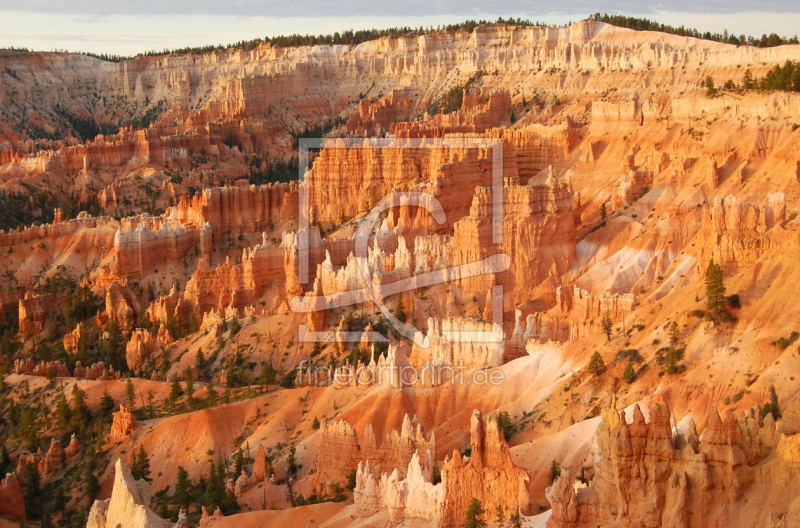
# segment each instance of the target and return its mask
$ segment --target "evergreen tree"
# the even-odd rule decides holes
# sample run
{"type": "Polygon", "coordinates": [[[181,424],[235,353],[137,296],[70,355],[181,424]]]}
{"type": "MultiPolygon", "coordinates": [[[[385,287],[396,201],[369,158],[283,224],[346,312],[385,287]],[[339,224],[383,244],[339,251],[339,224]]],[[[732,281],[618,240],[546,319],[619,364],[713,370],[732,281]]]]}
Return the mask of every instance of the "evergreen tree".
{"type": "Polygon", "coordinates": [[[394,313],[395,317],[402,322],[405,322],[406,317],[404,304],[403,302],[402,293],[398,298],[394,313]]]}
{"type": "Polygon", "coordinates": [[[52,506],[49,504],[45,505],[41,520],[40,528],[53,528],[52,519],[52,506]]]}
{"type": "Polygon", "coordinates": [[[605,203],[602,203],[600,209],[601,225],[605,225],[605,224],[607,220],[607,208],[605,203]]]}
{"type": "Polygon", "coordinates": [[[154,398],[154,394],[152,390],[148,390],[147,398],[147,402],[148,414],[151,419],[153,416],[153,407],[152,403],[154,398]]]}
{"type": "Polygon", "coordinates": [[[509,521],[509,528],[522,528],[522,519],[518,508],[515,513],[510,516],[509,521]]]}
{"type": "Polygon", "coordinates": [[[183,392],[181,385],[177,378],[175,378],[171,385],[169,397],[170,403],[174,406],[180,398],[183,392]]]}
{"type": "Polygon", "coordinates": [[[149,459],[143,445],[141,443],[139,449],[134,455],[131,470],[131,475],[137,480],[144,480],[150,483],[150,468],[149,459]]]}
{"type": "Polygon", "coordinates": [[[188,334],[193,334],[198,331],[199,327],[195,316],[193,312],[188,315],[186,325],[188,334]]]}
{"type": "Polygon", "coordinates": [[[71,413],[73,425],[80,429],[87,423],[90,416],[88,408],[86,405],[86,394],[77,385],[73,385],[72,396],[72,409],[71,413]]]}
{"type": "Polygon", "coordinates": [[[669,331],[670,347],[674,349],[678,348],[680,337],[680,333],[678,323],[674,320],[669,327],[669,331]]]}
{"type": "Polygon", "coordinates": [[[108,356],[107,359],[109,364],[113,366],[116,371],[123,371],[126,366],[122,360],[124,355],[124,345],[121,331],[116,320],[112,318],[106,328],[108,336],[106,344],[108,356]]]}
{"type": "Polygon", "coordinates": [[[432,482],[434,485],[440,483],[441,481],[441,469],[439,465],[437,460],[434,459],[434,461],[432,471],[432,482]]]}
{"type": "Polygon", "coordinates": [[[711,259],[705,271],[705,280],[707,295],[707,304],[709,311],[718,312],[724,309],[727,303],[727,299],[725,295],[726,291],[724,284],[722,268],[711,259]]]}
{"type": "Polygon", "coordinates": [[[216,406],[218,399],[218,393],[214,388],[213,383],[209,382],[206,388],[206,404],[208,407],[212,407],[216,406]]]}
{"type": "Polygon", "coordinates": [[[71,419],[71,409],[62,390],[56,398],[56,414],[58,422],[58,427],[63,430],[69,426],[71,419]]]}
{"type": "Polygon", "coordinates": [[[199,373],[199,379],[204,379],[204,372],[206,360],[202,348],[199,348],[196,356],[195,365],[196,368],[199,373]]]}
{"type": "Polygon", "coordinates": [[[116,406],[114,399],[109,395],[107,389],[105,389],[100,401],[100,408],[102,416],[107,420],[110,420],[113,412],[116,406]]]}
{"type": "Polygon", "coordinates": [[[606,367],[603,359],[599,352],[595,352],[592,356],[589,363],[587,367],[587,372],[590,374],[595,374],[599,376],[605,372],[606,367]]]}
{"type": "Polygon", "coordinates": [[[134,410],[135,406],[135,390],[130,376],[129,375],[126,381],[125,394],[125,401],[127,406],[130,411],[134,410]]]}
{"type": "Polygon", "coordinates": [[[486,528],[487,524],[483,516],[486,513],[482,506],[481,502],[477,498],[473,497],[469,505],[465,515],[465,521],[464,528],[486,528]]]}
{"type": "Polygon", "coordinates": [[[83,470],[83,489],[85,496],[89,498],[90,502],[94,500],[95,496],[100,488],[98,481],[93,472],[93,464],[88,462],[88,459],[83,470]]]}
{"type": "Polygon", "coordinates": [[[9,472],[12,468],[11,461],[8,451],[4,444],[0,446],[0,474],[4,475],[9,472]]]}
{"type": "Polygon", "coordinates": [[[755,81],[749,68],[745,69],[744,77],[742,83],[742,88],[749,90],[755,89],[756,85],[755,81]]]}
{"type": "Polygon", "coordinates": [[[603,316],[601,322],[603,333],[607,336],[607,340],[610,342],[613,329],[613,322],[608,311],[606,311],[603,316]]]}
{"type": "Polygon", "coordinates": [[[207,510],[213,512],[222,503],[220,498],[224,492],[224,484],[221,475],[218,475],[217,470],[217,464],[212,461],[211,463],[204,496],[204,505],[206,506],[207,510]]]}
{"type": "Polygon", "coordinates": [[[623,376],[624,381],[628,384],[630,384],[634,381],[635,377],[635,372],[632,363],[628,363],[624,371],[623,376]]]}
{"type": "Polygon", "coordinates": [[[173,496],[173,502],[178,506],[187,510],[189,505],[190,495],[190,489],[191,483],[189,479],[188,472],[181,466],[179,466],[177,472],[177,479],[173,496]]]}
{"type": "Polygon", "coordinates": [[[53,501],[53,511],[57,513],[61,513],[64,511],[67,502],[64,490],[62,486],[57,487],[53,501]]]}
{"type": "Polygon", "coordinates": [[[317,430],[320,428],[320,423],[317,417],[315,416],[313,421],[312,424],[312,429],[317,430]]]}
{"type": "Polygon", "coordinates": [[[244,455],[240,447],[234,454],[233,461],[234,459],[234,478],[238,478],[238,475],[241,475],[242,470],[245,464],[245,460],[244,455]]]}
{"type": "Polygon", "coordinates": [[[289,454],[287,458],[287,474],[293,477],[298,469],[296,462],[295,457],[296,448],[294,443],[291,443],[289,449],[289,454]]]}
{"type": "Polygon", "coordinates": [[[233,318],[230,325],[230,330],[229,334],[231,337],[235,335],[240,331],[241,327],[238,318],[234,317],[233,318]]]}
{"type": "Polygon", "coordinates": [[[496,419],[497,425],[499,430],[502,431],[506,440],[510,440],[511,437],[514,431],[514,428],[509,415],[508,412],[500,412],[496,415],[496,419]]]}
{"type": "Polygon", "coordinates": [[[496,509],[496,516],[495,523],[496,521],[498,527],[502,527],[505,521],[505,513],[503,509],[502,505],[498,505],[496,509]]]}
{"type": "Polygon", "coordinates": [[[190,409],[193,409],[195,405],[195,400],[193,395],[194,391],[194,378],[192,370],[190,367],[187,367],[184,374],[184,380],[186,385],[185,390],[187,403],[190,409]]]}
{"type": "Polygon", "coordinates": [[[717,91],[715,87],[713,79],[711,76],[707,76],[703,82],[703,85],[706,89],[706,93],[708,96],[712,96],[716,94],[717,91]]]}
{"type": "Polygon", "coordinates": [[[40,476],[37,468],[34,463],[30,462],[24,467],[23,478],[24,486],[23,495],[25,514],[27,518],[39,518],[41,514],[40,485],[40,476]]]}
{"type": "Polygon", "coordinates": [[[549,476],[550,484],[553,484],[557,478],[561,475],[561,469],[559,464],[556,460],[552,460],[549,476]]]}

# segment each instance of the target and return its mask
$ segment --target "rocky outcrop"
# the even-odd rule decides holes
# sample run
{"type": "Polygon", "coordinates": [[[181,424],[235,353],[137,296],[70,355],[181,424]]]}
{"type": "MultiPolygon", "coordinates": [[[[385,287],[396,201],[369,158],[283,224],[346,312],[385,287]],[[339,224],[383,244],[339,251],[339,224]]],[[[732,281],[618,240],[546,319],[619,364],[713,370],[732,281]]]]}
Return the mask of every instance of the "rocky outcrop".
{"type": "Polygon", "coordinates": [[[208,224],[212,235],[211,243],[232,232],[259,233],[296,215],[299,201],[298,194],[298,187],[296,183],[277,183],[260,186],[228,186],[220,188],[207,188],[197,195],[181,197],[179,203],[167,211],[167,218],[176,220],[183,225],[188,224],[201,228],[208,224]]]}
{"type": "Polygon", "coordinates": [[[443,384],[454,376],[476,368],[487,367],[498,367],[504,362],[505,338],[501,325],[489,323],[466,317],[450,317],[440,321],[435,318],[428,318],[428,331],[425,337],[429,346],[423,348],[417,344],[425,341],[420,338],[416,339],[410,355],[409,362],[421,375],[419,381],[421,385],[434,386],[443,384]]]}
{"type": "Polygon", "coordinates": [[[568,269],[575,256],[575,241],[573,208],[574,200],[571,183],[557,179],[551,169],[545,185],[518,185],[509,177],[503,190],[502,241],[498,248],[494,241],[492,214],[492,188],[478,188],[473,199],[469,215],[455,223],[450,262],[455,265],[477,262],[493,254],[505,254],[510,260],[509,271],[500,273],[494,278],[488,274],[461,280],[460,284],[466,291],[483,295],[491,285],[502,285],[504,289],[504,301],[508,306],[523,298],[530,298],[531,290],[548,279],[554,280],[568,269]]]}
{"type": "Polygon", "coordinates": [[[184,257],[200,242],[200,229],[167,220],[163,220],[159,218],[141,218],[127,223],[119,228],[114,239],[114,248],[115,256],[114,273],[123,278],[135,278],[144,276],[159,263],[170,262],[177,262],[184,257]]]}
{"type": "Polygon", "coordinates": [[[232,263],[228,257],[224,263],[215,267],[209,266],[205,259],[201,259],[195,272],[187,284],[184,297],[189,306],[193,306],[198,315],[214,309],[223,313],[229,306],[238,312],[247,307],[252,306],[269,285],[283,281],[285,276],[284,263],[284,250],[268,241],[264,233],[262,243],[250,248],[243,250],[239,263],[232,263]]]}
{"type": "Polygon", "coordinates": [[[131,414],[124,404],[120,404],[120,410],[114,413],[110,436],[110,439],[124,438],[131,435],[133,430],[136,428],[136,420],[132,413],[131,414]]]}
{"type": "Polygon", "coordinates": [[[607,291],[595,293],[574,285],[570,287],[557,287],[555,291],[555,305],[551,310],[529,314],[526,319],[522,320],[522,312],[517,311],[514,330],[508,347],[524,349],[530,339],[545,341],[549,340],[563,342],[571,341],[602,332],[602,319],[607,314],[614,323],[620,322],[633,311],[636,305],[636,297],[632,294],[614,294],[607,291]]]}
{"type": "Polygon", "coordinates": [[[20,478],[16,472],[6,474],[4,479],[0,483],[0,515],[18,519],[23,518],[25,510],[22,488],[20,478]]]}
{"type": "Polygon", "coordinates": [[[141,528],[172,528],[172,523],[160,518],[146,506],[149,498],[149,485],[144,481],[135,481],[122,460],[118,459],[114,467],[115,474],[111,497],[104,501],[96,500],[89,511],[87,528],[116,528],[120,527],[141,528]]]}
{"type": "Polygon", "coordinates": [[[416,418],[412,420],[406,414],[400,432],[394,430],[387,434],[382,443],[378,444],[372,425],[367,425],[360,441],[354,428],[344,420],[335,421],[331,420],[324,421],[320,429],[321,438],[316,464],[317,471],[314,475],[315,487],[318,493],[329,494],[334,484],[339,483],[343,488],[346,484],[347,474],[357,468],[360,462],[368,460],[372,471],[378,476],[381,470],[390,471],[396,467],[402,472],[408,465],[415,452],[435,452],[435,437],[431,434],[429,438],[425,437],[424,428],[416,418]]]}
{"type": "Polygon", "coordinates": [[[569,472],[565,471],[546,492],[553,510],[547,527],[585,527],[606,524],[617,526],[705,526],[725,518],[725,509],[741,498],[745,489],[755,482],[779,486],[788,475],[796,473],[796,469],[788,469],[788,473],[753,470],[755,465],[770,456],[785,457],[777,447],[784,438],[794,439],[798,431],[791,425],[782,433],[776,433],[775,422],[770,414],[762,421],[759,409],[755,408],[736,416],[730,414],[722,421],[715,409],[711,408],[706,428],[699,440],[692,421],[684,434],[673,432],[669,410],[665,404],[655,404],[650,411],[650,422],[646,421],[638,405],[634,407],[632,423],[628,423],[625,412],[605,412],[597,433],[599,456],[595,465],[595,476],[589,487],[575,490],[569,472]]]}
{"type": "Polygon", "coordinates": [[[152,359],[163,350],[169,346],[171,340],[167,332],[161,332],[157,335],[152,334],[147,329],[137,328],[131,333],[131,337],[126,346],[126,362],[130,370],[134,372],[138,372],[152,359]]]}
{"type": "Polygon", "coordinates": [[[507,444],[494,419],[485,422],[480,412],[476,410],[473,414],[470,427],[472,450],[470,458],[463,458],[459,451],[454,451],[452,458],[446,460],[441,469],[441,484],[432,484],[432,460],[429,450],[423,459],[417,451],[410,461],[404,479],[396,468],[391,472],[376,476],[368,461],[359,464],[354,494],[356,513],[362,517],[369,517],[381,511],[386,511],[392,523],[424,521],[429,526],[451,527],[460,525],[473,497],[479,499],[487,512],[494,512],[500,505],[506,512],[519,510],[527,513],[529,498],[527,487],[529,476],[525,470],[515,466],[511,460],[507,444]]]}

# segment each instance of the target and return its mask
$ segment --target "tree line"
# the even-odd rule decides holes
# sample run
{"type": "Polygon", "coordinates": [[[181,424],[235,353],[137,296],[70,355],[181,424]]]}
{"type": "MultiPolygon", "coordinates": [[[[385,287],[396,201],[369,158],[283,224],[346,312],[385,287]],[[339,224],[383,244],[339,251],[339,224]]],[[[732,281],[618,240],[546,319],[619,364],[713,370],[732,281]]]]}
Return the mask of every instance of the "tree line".
{"type": "Polygon", "coordinates": [[[641,31],[656,31],[670,34],[738,45],[747,45],[765,48],[798,43],[798,36],[788,38],[782,37],[774,32],[768,35],[764,34],[759,38],[743,35],[738,36],[731,34],[725,29],[723,33],[701,32],[694,28],[687,28],[683,26],[675,27],[659,23],[645,18],[595,13],[588,18],[620,27],[641,31]]]}

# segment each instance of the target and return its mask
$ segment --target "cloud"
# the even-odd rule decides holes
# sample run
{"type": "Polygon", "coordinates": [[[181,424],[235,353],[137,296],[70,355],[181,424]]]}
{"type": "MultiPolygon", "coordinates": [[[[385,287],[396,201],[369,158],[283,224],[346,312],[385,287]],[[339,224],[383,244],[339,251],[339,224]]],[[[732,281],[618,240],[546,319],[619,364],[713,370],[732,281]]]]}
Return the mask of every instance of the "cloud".
{"type": "Polygon", "coordinates": [[[780,13],[800,13],[800,3],[795,0],[769,0],[765,1],[723,0],[681,0],[648,3],[632,0],[564,0],[560,2],[542,1],[496,0],[490,3],[483,0],[446,1],[442,0],[414,0],[380,3],[373,0],[301,0],[292,2],[280,1],[234,0],[223,2],[216,0],[142,0],[135,2],[123,2],[104,0],[28,0],[24,2],[0,0],[0,10],[97,16],[118,15],[180,15],[193,14],[231,16],[260,16],[280,18],[304,16],[310,17],[387,16],[461,16],[465,19],[483,16],[519,16],[532,19],[542,18],[547,15],[567,15],[586,16],[594,12],[652,14],[662,11],[679,11],[687,13],[711,13],[726,14],[747,12],[780,13]]]}

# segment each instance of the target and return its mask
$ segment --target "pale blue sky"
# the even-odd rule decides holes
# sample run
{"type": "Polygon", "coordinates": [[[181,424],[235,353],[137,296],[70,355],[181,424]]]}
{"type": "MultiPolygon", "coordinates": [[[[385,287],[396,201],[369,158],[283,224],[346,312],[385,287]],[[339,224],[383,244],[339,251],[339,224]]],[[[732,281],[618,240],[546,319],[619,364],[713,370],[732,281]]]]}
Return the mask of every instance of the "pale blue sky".
{"type": "Polygon", "coordinates": [[[649,17],[667,24],[695,27],[703,31],[720,31],[727,29],[736,34],[759,35],[773,31],[785,36],[794,36],[800,26],[800,1],[774,1],[762,2],[706,0],[702,2],[681,0],[648,4],[635,1],[588,1],[564,0],[555,7],[553,1],[469,0],[461,2],[435,0],[382,3],[363,0],[304,0],[291,3],[248,0],[192,0],[122,2],[102,0],[28,0],[24,2],[0,0],[0,47],[18,46],[41,50],[63,49],[128,55],[149,50],[211,44],[224,44],[260,37],[292,33],[315,34],[354,29],[395,27],[404,25],[418,27],[459,22],[471,18],[521,17],[556,24],[579,20],[596,11],[649,17]]]}

